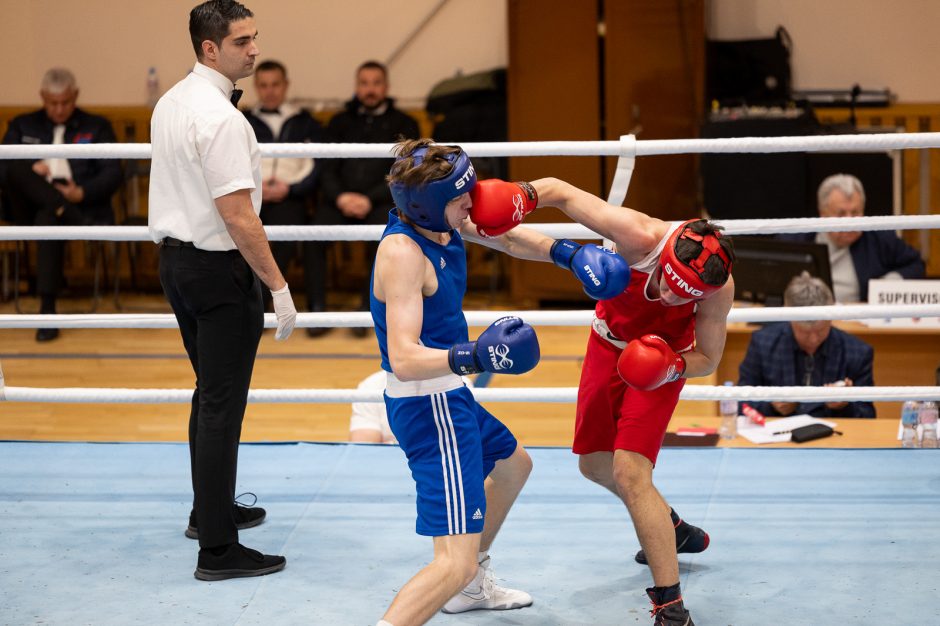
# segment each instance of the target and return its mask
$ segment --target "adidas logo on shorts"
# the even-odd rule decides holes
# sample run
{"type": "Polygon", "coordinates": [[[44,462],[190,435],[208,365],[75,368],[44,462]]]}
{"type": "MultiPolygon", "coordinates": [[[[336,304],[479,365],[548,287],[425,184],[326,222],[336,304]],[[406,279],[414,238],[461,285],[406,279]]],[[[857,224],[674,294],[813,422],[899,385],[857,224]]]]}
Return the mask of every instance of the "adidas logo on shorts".
{"type": "Polygon", "coordinates": [[[478,507],[472,517],[473,520],[478,520],[483,519],[483,515],[478,507]]]}

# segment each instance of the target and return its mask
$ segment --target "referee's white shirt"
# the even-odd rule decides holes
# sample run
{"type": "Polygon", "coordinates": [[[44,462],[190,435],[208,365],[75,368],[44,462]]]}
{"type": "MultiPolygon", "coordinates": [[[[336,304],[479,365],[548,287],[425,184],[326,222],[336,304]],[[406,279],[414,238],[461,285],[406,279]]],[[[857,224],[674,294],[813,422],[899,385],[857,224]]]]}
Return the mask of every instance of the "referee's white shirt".
{"type": "Polygon", "coordinates": [[[149,232],[155,242],[170,237],[193,243],[197,248],[212,251],[224,251],[236,248],[214,203],[214,199],[238,190],[250,189],[254,211],[258,215],[261,204],[261,186],[260,151],[253,130],[242,113],[229,102],[234,85],[224,75],[198,62],[189,75],[164,94],[155,107],[151,121],[152,156],[149,197],[149,232]]]}

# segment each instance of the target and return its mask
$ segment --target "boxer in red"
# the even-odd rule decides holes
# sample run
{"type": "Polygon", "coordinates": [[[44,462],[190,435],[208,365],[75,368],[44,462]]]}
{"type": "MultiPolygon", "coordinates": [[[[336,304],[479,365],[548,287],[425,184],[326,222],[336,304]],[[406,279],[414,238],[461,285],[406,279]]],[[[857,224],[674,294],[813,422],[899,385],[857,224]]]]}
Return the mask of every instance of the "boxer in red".
{"type": "MultiPolygon", "coordinates": [[[[537,206],[552,206],[615,243],[617,252],[632,266],[631,282],[620,295],[597,303],[579,387],[573,451],[580,456],[579,467],[584,476],[608,489],[626,504],[642,548],[635,559],[650,566],[655,586],[647,589],[656,626],[694,626],[680,593],[677,552],[700,552],[709,546],[707,533],[682,521],[653,486],[652,473],[662,441],[686,378],[707,376],[716,370],[726,342],[726,323],[735,292],[730,275],[734,255],[732,242],[704,219],[671,224],[627,208],[612,205],[561,180],[546,178],[530,183],[538,196],[537,206]]],[[[495,236],[512,228],[523,220],[528,208],[510,200],[518,193],[517,183],[489,180],[479,181],[472,195],[471,218],[482,235],[495,236]]]]}

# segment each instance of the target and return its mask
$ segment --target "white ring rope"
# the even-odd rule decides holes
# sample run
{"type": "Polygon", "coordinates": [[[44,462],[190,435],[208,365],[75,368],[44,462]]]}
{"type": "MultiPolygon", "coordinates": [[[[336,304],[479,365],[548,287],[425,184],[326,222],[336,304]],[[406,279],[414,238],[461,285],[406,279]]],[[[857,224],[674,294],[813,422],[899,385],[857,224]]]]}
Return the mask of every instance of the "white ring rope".
{"type": "MultiPolygon", "coordinates": [[[[725,232],[730,235],[788,233],[925,229],[940,228],[940,214],[922,215],[809,218],[712,220],[717,224],[725,227],[725,232]]],[[[98,241],[153,241],[146,226],[5,226],[0,228],[0,240],[75,240],[98,241]]],[[[380,239],[385,226],[374,225],[321,226],[296,225],[292,226],[264,226],[270,241],[376,241],[380,239]]],[[[589,239],[601,239],[600,235],[579,224],[561,223],[526,223],[526,227],[554,238],[589,239]]]]}
{"type": "MultiPolygon", "coordinates": [[[[0,240],[86,240],[109,241],[153,241],[146,226],[6,226],[0,228],[0,240]]],[[[312,226],[295,225],[297,226],[268,226],[264,227],[270,241],[379,241],[384,228],[380,225],[312,226]]],[[[555,238],[600,239],[600,236],[580,224],[528,224],[533,229],[555,238]]],[[[936,227],[940,227],[939,220],[936,227]]]]}
{"type": "MultiPolygon", "coordinates": [[[[856,151],[896,149],[923,149],[940,147],[940,133],[885,133],[811,136],[648,140],[636,141],[636,156],[646,156],[700,153],[750,153],[856,151]]],[[[535,142],[468,142],[459,144],[471,157],[540,156],[621,156],[623,147],[620,141],[539,141],[535,142]]],[[[100,143],[87,144],[0,145],[0,159],[105,158],[147,159],[151,157],[151,144],[100,143]]],[[[260,145],[261,156],[266,157],[341,158],[387,158],[393,156],[394,144],[265,143],[260,145]]]]}
{"type": "MultiPolygon", "coordinates": [[[[940,317],[940,304],[880,305],[856,304],[846,305],[793,307],[756,307],[732,308],[727,322],[761,323],[785,321],[847,320],[940,317]]],[[[0,328],[22,329],[27,328],[116,328],[160,329],[178,328],[174,314],[0,314],[0,328]]],[[[590,326],[594,314],[593,310],[543,311],[534,310],[481,310],[464,312],[469,326],[486,327],[503,316],[517,316],[534,326],[590,326]]],[[[373,321],[369,312],[302,312],[297,315],[295,326],[299,328],[372,327],[373,321]]],[[[275,328],[277,324],[273,313],[265,313],[265,328],[275,328]]]]}
{"type": "MultiPolygon", "coordinates": [[[[699,153],[758,153],[940,148],[940,133],[882,134],[635,141],[635,156],[699,153]]],[[[940,387],[738,387],[686,385],[680,397],[685,400],[717,400],[721,399],[802,401],[809,400],[940,400],[940,387]]],[[[869,216],[858,218],[793,218],[778,220],[717,220],[729,234],[940,228],[940,215],[926,216],[869,216]]],[[[48,389],[4,386],[0,377],[0,400],[24,402],[83,402],[190,403],[193,391],[189,389],[128,389],[72,388],[48,389]]],[[[865,305],[731,310],[728,322],[882,318],[887,317],[925,317],[940,314],[940,306],[926,305],[879,306],[865,305]]],[[[472,156],[623,156],[624,146],[621,141],[551,141],[547,142],[475,142],[459,144],[472,156]]],[[[169,328],[177,326],[174,315],[44,315],[40,316],[0,315],[0,328],[70,327],[75,328],[169,328]]],[[[65,144],[57,145],[0,145],[0,159],[71,158],[151,158],[150,144],[65,144]]],[[[7,227],[0,229],[0,240],[47,239],[72,239],[118,241],[149,241],[147,227],[7,227]]],[[[393,144],[261,144],[262,157],[361,158],[392,157],[393,144]]],[[[381,402],[381,392],[332,389],[267,390],[250,390],[249,402],[381,402]]],[[[324,240],[379,240],[382,226],[321,227],[305,226],[265,227],[271,241],[324,240]]],[[[472,389],[479,401],[576,402],[577,388],[472,389]]],[[[369,313],[301,313],[296,321],[299,327],[372,326],[369,313]]],[[[589,325],[593,311],[515,312],[534,325],[589,325]]],[[[582,226],[567,224],[532,224],[534,228],[550,236],[587,239],[600,237],[582,226]]],[[[501,311],[467,311],[468,324],[482,326],[513,312],[501,311]]],[[[265,314],[265,327],[275,326],[274,314],[265,314]]]]}
{"type": "MultiPolygon", "coordinates": [[[[915,386],[875,387],[774,387],[685,385],[680,395],[681,400],[712,400],[731,399],[757,401],[883,401],[940,400],[940,387],[915,386]]],[[[190,403],[194,392],[190,389],[53,388],[6,387],[4,400],[12,402],[98,403],[190,403]]],[[[382,391],[365,391],[354,389],[255,389],[248,392],[249,403],[322,403],[383,402],[382,391]]],[[[529,402],[574,403],[577,398],[577,387],[556,387],[552,388],[471,388],[475,398],[481,402],[529,402]]]]}

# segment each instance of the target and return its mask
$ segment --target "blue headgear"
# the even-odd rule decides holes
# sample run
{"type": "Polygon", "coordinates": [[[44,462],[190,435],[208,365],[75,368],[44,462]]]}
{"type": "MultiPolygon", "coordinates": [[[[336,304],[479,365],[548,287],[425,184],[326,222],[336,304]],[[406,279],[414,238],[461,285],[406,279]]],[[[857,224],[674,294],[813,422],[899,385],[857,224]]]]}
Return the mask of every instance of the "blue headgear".
{"type": "MultiPolygon", "coordinates": [[[[445,213],[446,205],[453,199],[469,191],[475,186],[477,179],[473,166],[467,154],[462,150],[456,153],[446,155],[446,160],[454,165],[452,170],[446,177],[428,182],[419,186],[410,186],[403,183],[390,183],[390,190],[396,207],[419,226],[435,232],[445,232],[452,229],[446,222],[445,213]]],[[[409,157],[413,157],[413,165],[417,166],[421,164],[429,147],[425,146],[417,149],[410,154],[399,157],[396,162],[409,157]]]]}

